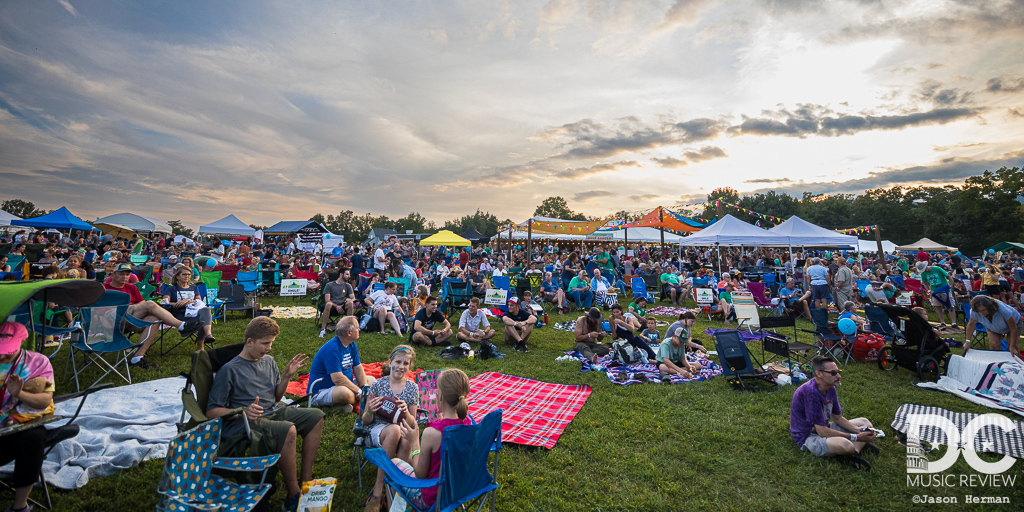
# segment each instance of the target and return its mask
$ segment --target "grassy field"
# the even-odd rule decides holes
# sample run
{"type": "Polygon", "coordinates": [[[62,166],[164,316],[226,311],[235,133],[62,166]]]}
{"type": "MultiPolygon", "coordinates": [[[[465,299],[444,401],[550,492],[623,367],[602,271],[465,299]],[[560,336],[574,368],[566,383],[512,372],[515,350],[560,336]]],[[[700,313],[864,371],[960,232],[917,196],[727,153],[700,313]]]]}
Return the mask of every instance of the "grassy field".
{"type": "MultiPolygon", "coordinates": [[[[545,327],[535,332],[530,354],[521,354],[498,342],[507,355],[504,359],[447,361],[436,356],[437,349],[419,350],[416,366],[428,369],[459,367],[471,376],[490,370],[558,383],[589,385],[594,389],[585,406],[552,450],[506,444],[500,455],[498,509],[511,511],[598,510],[803,510],[817,505],[846,510],[931,510],[936,506],[914,504],[914,495],[955,498],[964,509],[966,496],[1011,496],[1011,506],[984,505],[985,509],[1020,510],[1024,495],[1024,481],[1008,488],[908,488],[905,451],[889,427],[898,406],[908,402],[974,413],[994,412],[951,395],[914,388],[917,376],[904,369],[882,373],[873,362],[848,364],[839,393],[846,417],[866,416],[890,435],[879,442],[882,454],[869,458],[875,468],[870,472],[858,471],[839,461],[818,459],[797,449],[788,432],[788,412],[794,386],[787,386],[773,392],[750,393],[733,390],[722,378],[682,385],[612,385],[602,372],[581,373],[578,363],[553,360],[572,347],[572,334],[545,327]]],[[[81,490],[55,493],[57,511],[146,510],[154,508],[162,460],[152,460],[114,476],[93,479],[81,490]]],[[[314,476],[339,478],[334,510],[361,510],[364,501],[350,468],[353,416],[329,411],[314,476]]],[[[298,351],[313,355],[322,343],[313,320],[278,320],[283,330],[272,350],[280,366],[298,351]]],[[[160,369],[134,372],[140,381],[172,376],[188,369],[188,351],[184,346],[169,355],[152,357],[160,369]]],[[[396,335],[363,334],[358,344],[363,362],[382,361],[400,340],[396,335]]],[[[239,315],[213,326],[220,345],[239,342],[247,321],[239,315]]],[[[949,473],[975,473],[961,458],[949,473]]],[[[723,324],[698,320],[694,333],[723,324]]],[[[1024,464],[1017,463],[1008,473],[1024,476],[1024,464]]],[[[274,298],[263,301],[287,306],[294,301],[274,298]]],[[[750,350],[760,358],[760,344],[751,342],[750,350]]],[[[576,318],[572,315],[550,317],[552,322],[576,318]]],[[[811,341],[810,334],[800,333],[800,341],[811,341]]],[[[280,491],[274,501],[275,508],[284,498],[280,491]]],[[[58,385],[58,392],[68,392],[67,385],[58,385]]]]}

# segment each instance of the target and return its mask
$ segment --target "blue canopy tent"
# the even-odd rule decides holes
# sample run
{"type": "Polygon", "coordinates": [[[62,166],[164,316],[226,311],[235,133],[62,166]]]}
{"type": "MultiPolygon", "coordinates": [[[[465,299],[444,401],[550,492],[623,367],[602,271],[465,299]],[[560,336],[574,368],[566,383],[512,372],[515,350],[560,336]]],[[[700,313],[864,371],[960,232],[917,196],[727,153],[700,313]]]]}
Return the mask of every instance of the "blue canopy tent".
{"type": "Polygon", "coordinates": [[[199,234],[227,235],[246,236],[251,237],[255,235],[256,230],[243,222],[233,215],[229,215],[221,219],[205,225],[200,225],[199,234]]]}
{"type": "Polygon", "coordinates": [[[49,228],[61,230],[73,230],[92,231],[96,230],[93,226],[83,221],[74,215],[65,207],[61,208],[51,213],[41,216],[27,219],[11,220],[10,224],[14,226],[23,226],[39,228],[49,228]]]}

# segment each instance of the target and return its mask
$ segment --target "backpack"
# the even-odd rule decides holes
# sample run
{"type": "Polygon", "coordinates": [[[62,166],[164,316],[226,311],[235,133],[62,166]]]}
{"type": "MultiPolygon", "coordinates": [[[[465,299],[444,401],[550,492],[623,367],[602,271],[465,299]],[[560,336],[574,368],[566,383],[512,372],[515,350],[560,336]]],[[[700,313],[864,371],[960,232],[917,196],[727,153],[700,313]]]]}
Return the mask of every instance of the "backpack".
{"type": "Polygon", "coordinates": [[[627,366],[643,362],[642,352],[636,349],[623,339],[613,342],[611,351],[614,364],[622,366],[627,366]]]}

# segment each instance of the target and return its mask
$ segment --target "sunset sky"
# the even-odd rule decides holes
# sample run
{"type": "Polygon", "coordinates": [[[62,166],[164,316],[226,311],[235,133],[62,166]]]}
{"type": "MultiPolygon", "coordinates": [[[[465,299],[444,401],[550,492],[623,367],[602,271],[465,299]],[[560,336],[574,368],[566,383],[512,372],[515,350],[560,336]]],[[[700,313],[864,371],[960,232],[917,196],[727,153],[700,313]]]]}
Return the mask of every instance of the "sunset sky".
{"type": "Polygon", "coordinates": [[[49,210],[65,205],[85,219],[127,211],[197,226],[233,213],[246,222],[264,225],[346,210],[400,217],[414,210],[439,223],[482,209],[520,222],[545,198],[562,195],[574,210],[593,215],[701,200],[715,187],[730,186],[743,193],[773,189],[790,193],[851,193],[894,185],[961,183],[966,176],[1024,163],[1024,0],[948,1],[561,1],[203,2],[38,0],[0,4],[0,199],[23,198],[49,210]]]}

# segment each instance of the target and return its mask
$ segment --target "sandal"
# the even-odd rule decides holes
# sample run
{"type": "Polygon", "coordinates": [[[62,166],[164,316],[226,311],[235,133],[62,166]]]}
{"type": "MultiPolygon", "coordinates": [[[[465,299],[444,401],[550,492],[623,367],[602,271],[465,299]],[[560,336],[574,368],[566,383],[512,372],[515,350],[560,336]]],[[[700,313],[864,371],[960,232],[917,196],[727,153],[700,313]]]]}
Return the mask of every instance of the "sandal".
{"type": "Polygon", "coordinates": [[[859,470],[870,471],[872,468],[871,464],[866,460],[856,455],[852,455],[846,458],[855,468],[859,470]]]}

